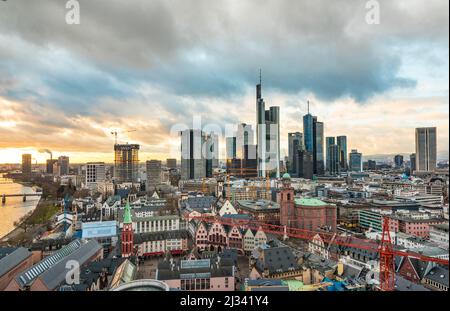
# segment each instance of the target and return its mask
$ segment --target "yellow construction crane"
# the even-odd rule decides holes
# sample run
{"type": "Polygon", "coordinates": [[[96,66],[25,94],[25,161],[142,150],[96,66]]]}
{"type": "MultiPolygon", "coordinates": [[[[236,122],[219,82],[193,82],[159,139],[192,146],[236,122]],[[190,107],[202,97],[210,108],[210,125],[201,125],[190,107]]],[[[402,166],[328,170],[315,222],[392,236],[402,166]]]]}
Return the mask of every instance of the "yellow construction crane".
{"type": "MultiPolygon", "coordinates": [[[[118,131],[116,130],[111,131],[111,134],[114,135],[115,139],[115,145],[117,145],[117,143],[118,131]]],[[[134,129],[133,130],[129,130],[122,133],[125,133],[135,132],[138,130],[134,129]]]]}

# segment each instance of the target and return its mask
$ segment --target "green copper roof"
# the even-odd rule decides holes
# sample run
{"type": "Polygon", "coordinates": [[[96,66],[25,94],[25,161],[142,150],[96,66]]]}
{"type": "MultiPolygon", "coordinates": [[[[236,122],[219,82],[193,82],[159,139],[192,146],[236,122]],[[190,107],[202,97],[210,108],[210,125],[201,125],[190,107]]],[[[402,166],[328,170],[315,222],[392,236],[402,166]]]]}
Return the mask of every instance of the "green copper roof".
{"type": "Polygon", "coordinates": [[[124,224],[128,224],[132,223],[131,214],[131,209],[129,203],[129,201],[127,201],[125,208],[124,214],[124,218],[123,222],[124,224]]]}
{"type": "Polygon", "coordinates": [[[291,177],[289,173],[285,173],[282,177],[282,179],[291,179],[291,177]]]}
{"type": "Polygon", "coordinates": [[[295,199],[295,203],[296,205],[309,206],[322,206],[331,205],[318,199],[314,198],[297,198],[295,199]]]}

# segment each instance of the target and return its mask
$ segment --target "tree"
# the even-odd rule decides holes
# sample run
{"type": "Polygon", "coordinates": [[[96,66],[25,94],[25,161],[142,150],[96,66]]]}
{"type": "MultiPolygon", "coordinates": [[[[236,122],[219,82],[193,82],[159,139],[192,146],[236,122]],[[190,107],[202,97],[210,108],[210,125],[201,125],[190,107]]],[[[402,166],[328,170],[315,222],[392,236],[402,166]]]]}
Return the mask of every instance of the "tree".
{"type": "Polygon", "coordinates": [[[31,210],[30,212],[23,216],[17,221],[16,221],[13,223],[15,227],[20,228],[26,232],[27,232],[27,229],[32,226],[30,218],[32,214],[31,210]]]}

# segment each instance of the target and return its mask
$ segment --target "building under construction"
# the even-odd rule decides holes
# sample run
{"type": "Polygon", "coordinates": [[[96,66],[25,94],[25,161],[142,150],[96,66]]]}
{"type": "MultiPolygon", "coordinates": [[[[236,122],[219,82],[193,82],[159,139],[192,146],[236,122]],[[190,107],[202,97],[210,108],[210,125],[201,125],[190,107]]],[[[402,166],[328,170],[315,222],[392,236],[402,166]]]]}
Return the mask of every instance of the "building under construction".
{"type": "Polygon", "coordinates": [[[115,164],[114,177],[117,182],[138,182],[138,177],[139,159],[138,154],[140,147],[138,144],[115,144],[114,148],[115,154],[115,164]]]}

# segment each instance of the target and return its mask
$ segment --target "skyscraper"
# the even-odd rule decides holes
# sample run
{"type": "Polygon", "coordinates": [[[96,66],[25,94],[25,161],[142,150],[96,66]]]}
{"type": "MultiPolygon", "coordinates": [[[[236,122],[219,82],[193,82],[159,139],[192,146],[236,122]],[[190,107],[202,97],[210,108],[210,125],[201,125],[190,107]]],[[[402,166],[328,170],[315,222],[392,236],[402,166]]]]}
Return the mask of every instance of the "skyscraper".
{"type": "Polygon", "coordinates": [[[349,157],[349,170],[353,172],[362,172],[362,153],[360,153],[355,149],[353,149],[350,154],[349,157]]]}
{"type": "Polygon", "coordinates": [[[436,169],[437,155],[437,131],[436,127],[430,127],[428,128],[416,128],[415,136],[415,145],[416,153],[415,151],[416,159],[416,171],[433,171],[436,169]]]}
{"type": "Polygon", "coordinates": [[[22,154],[22,174],[29,177],[31,175],[32,169],[32,155],[30,154],[22,154]]]}
{"type": "Polygon", "coordinates": [[[394,163],[396,168],[399,168],[403,167],[403,156],[401,155],[396,155],[394,158],[394,163]]]}
{"type": "MultiPolygon", "coordinates": [[[[251,125],[246,123],[242,123],[238,125],[238,127],[236,135],[236,157],[241,159],[244,158],[244,150],[245,146],[250,145],[254,145],[254,132],[251,125]]],[[[255,156],[255,161],[256,159],[256,154],[255,156]]]]}
{"type": "Polygon", "coordinates": [[[280,178],[280,114],[279,107],[270,107],[269,110],[265,110],[265,103],[262,97],[262,89],[261,76],[260,78],[260,82],[256,87],[257,109],[256,107],[257,115],[257,146],[258,168],[258,176],[264,177],[268,171],[276,170],[276,177],[280,178]]]}
{"type": "Polygon", "coordinates": [[[237,148],[236,137],[227,137],[226,140],[226,154],[227,160],[233,159],[237,158],[237,148]]]}
{"type": "Polygon", "coordinates": [[[312,154],[313,158],[313,168],[314,174],[320,175],[324,175],[324,145],[324,123],[317,120],[317,117],[311,115],[309,111],[309,101],[308,104],[308,112],[303,118],[304,138],[304,142],[305,150],[312,154]]]}
{"type": "Polygon", "coordinates": [[[340,171],[346,171],[348,168],[347,148],[347,136],[337,136],[337,144],[339,148],[339,161],[340,171]]]}
{"type": "Polygon", "coordinates": [[[59,170],[58,174],[61,176],[68,175],[69,173],[69,157],[65,156],[60,156],[58,159],[58,170],[59,170]]]}
{"type": "Polygon", "coordinates": [[[291,174],[295,174],[297,170],[296,169],[296,160],[295,162],[296,151],[305,149],[303,147],[303,134],[299,132],[294,132],[296,133],[289,133],[288,136],[288,155],[287,168],[289,173],[291,174]]]}
{"type": "Polygon", "coordinates": [[[313,157],[311,153],[305,150],[298,150],[296,153],[295,162],[296,160],[296,167],[297,173],[296,171],[295,177],[303,178],[308,179],[312,179],[314,174],[313,167],[313,157]]]}
{"type": "Polygon", "coordinates": [[[340,169],[339,160],[339,146],[334,142],[336,142],[335,137],[327,137],[326,140],[326,170],[330,175],[334,175],[338,174],[340,169]]]}
{"type": "Polygon", "coordinates": [[[410,155],[410,167],[411,175],[416,169],[416,154],[414,153],[410,155]]]}
{"type": "Polygon", "coordinates": [[[114,173],[115,179],[119,182],[138,182],[138,178],[139,158],[138,154],[140,146],[136,144],[117,144],[114,146],[115,154],[115,169],[114,173]]]}
{"type": "Polygon", "coordinates": [[[46,162],[46,173],[49,174],[53,174],[57,172],[54,172],[53,168],[57,162],[59,160],[55,159],[47,159],[46,162]]]}
{"type": "Polygon", "coordinates": [[[203,152],[203,145],[206,143],[207,137],[203,131],[196,129],[189,129],[181,132],[181,179],[186,180],[203,178],[207,176],[207,169],[206,152],[207,151],[203,152]]]}
{"type": "Polygon", "coordinates": [[[149,191],[154,190],[157,186],[161,184],[162,162],[158,160],[148,160],[150,161],[146,161],[146,167],[147,187],[147,191],[149,191]]]}

